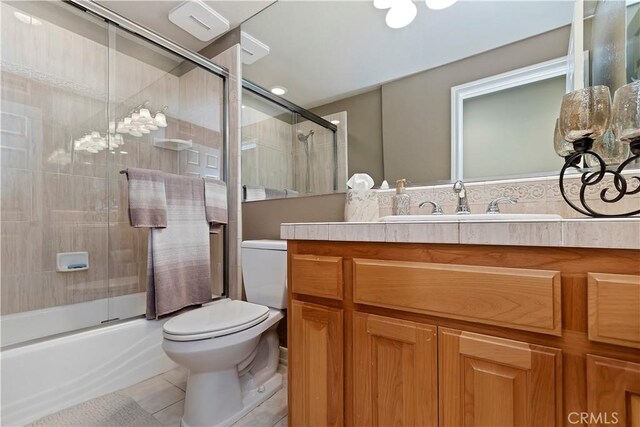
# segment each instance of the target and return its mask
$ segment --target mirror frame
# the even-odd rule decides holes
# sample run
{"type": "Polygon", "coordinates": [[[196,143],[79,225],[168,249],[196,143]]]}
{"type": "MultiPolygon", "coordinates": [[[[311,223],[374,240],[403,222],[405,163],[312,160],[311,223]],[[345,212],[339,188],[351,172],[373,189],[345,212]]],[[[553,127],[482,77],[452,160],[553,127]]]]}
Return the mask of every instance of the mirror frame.
{"type": "MultiPolygon", "coordinates": [[[[571,57],[565,56],[492,76],[452,87],[451,92],[451,182],[464,179],[463,171],[464,159],[463,151],[464,145],[463,133],[464,115],[464,101],[468,99],[553,78],[561,76],[568,76],[570,71],[569,66],[571,57]]],[[[584,56],[585,68],[589,63],[589,52],[584,50],[584,56]]],[[[540,174],[548,174],[552,171],[541,171],[540,174]]],[[[574,89],[568,87],[567,92],[574,89]]],[[[571,84],[567,79],[567,85],[571,84]]],[[[514,178],[510,176],[504,179],[514,178]]]]}

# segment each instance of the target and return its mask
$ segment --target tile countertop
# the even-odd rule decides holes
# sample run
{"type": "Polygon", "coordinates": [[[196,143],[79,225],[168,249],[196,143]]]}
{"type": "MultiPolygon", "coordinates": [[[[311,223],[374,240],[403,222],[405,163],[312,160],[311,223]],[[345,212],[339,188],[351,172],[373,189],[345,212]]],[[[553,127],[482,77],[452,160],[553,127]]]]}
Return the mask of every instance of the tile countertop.
{"type": "Polygon", "coordinates": [[[359,241],[368,242],[427,243],[530,246],[629,249],[640,249],[640,218],[602,219],[559,219],[528,221],[459,221],[422,223],[348,222],[301,223],[285,223],[281,225],[281,238],[287,240],[359,241]]]}

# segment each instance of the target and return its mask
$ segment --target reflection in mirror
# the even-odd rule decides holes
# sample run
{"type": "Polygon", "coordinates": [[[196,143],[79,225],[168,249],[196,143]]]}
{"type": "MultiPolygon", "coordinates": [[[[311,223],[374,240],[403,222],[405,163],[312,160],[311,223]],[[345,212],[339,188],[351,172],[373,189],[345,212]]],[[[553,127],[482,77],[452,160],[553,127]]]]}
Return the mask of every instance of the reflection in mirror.
{"type": "Polygon", "coordinates": [[[563,163],[548,143],[548,135],[553,133],[559,110],[558,100],[565,94],[567,82],[567,59],[564,57],[457,86],[452,88],[452,180],[473,180],[526,175],[549,175],[560,169],[563,163]]]}
{"type": "MultiPolygon", "coordinates": [[[[593,85],[604,85],[609,87],[612,93],[618,88],[630,81],[633,70],[626,66],[628,50],[626,45],[629,38],[630,42],[634,37],[632,33],[633,20],[627,22],[627,14],[633,15],[633,5],[626,6],[625,1],[601,0],[596,2],[594,14],[591,18],[591,44],[594,52],[592,64],[592,77],[593,85]]],[[[628,47],[633,46],[632,41],[628,47]]]]}
{"type": "Polygon", "coordinates": [[[627,1],[626,18],[626,49],[627,83],[634,81],[640,80],[640,0],[634,0],[632,1],[627,1]]]}
{"type": "Polygon", "coordinates": [[[321,118],[339,127],[336,132],[310,120],[258,94],[244,88],[242,111],[242,171],[243,201],[250,201],[331,193],[339,190],[344,191],[344,186],[338,187],[339,183],[344,183],[346,179],[347,116],[345,112],[337,112],[321,118]]]}
{"type": "MultiPolygon", "coordinates": [[[[269,54],[250,64],[243,64],[243,77],[268,89],[278,86],[287,88],[285,98],[321,116],[343,111],[349,116],[347,176],[362,172],[370,174],[379,186],[384,178],[390,182],[406,177],[412,185],[449,182],[451,178],[451,89],[456,86],[513,71],[567,55],[574,3],[565,1],[506,1],[458,2],[443,10],[430,10],[421,2],[416,2],[417,16],[409,25],[399,29],[389,28],[385,22],[386,11],[376,9],[370,1],[321,2],[288,1],[275,3],[243,24],[242,31],[269,47],[269,54]]],[[[501,170],[472,152],[465,159],[481,169],[468,176],[474,180],[487,177],[526,176],[557,170],[557,165],[546,162],[522,163],[522,150],[515,149],[517,136],[529,132],[521,126],[510,130],[499,120],[507,110],[515,121],[516,109],[509,106],[516,102],[523,117],[516,119],[527,121],[534,127],[535,105],[529,99],[531,91],[543,95],[535,84],[530,88],[468,101],[466,106],[475,123],[464,125],[472,132],[490,128],[500,134],[501,146],[485,147],[482,138],[494,139],[490,134],[465,139],[491,158],[513,168],[501,170]]],[[[544,88],[545,101],[537,106],[544,110],[549,123],[540,126],[535,147],[548,151],[549,162],[559,162],[553,151],[553,130],[564,88],[562,77],[558,76],[544,88]]],[[[343,188],[344,180],[337,178],[339,191],[343,188]]]]}

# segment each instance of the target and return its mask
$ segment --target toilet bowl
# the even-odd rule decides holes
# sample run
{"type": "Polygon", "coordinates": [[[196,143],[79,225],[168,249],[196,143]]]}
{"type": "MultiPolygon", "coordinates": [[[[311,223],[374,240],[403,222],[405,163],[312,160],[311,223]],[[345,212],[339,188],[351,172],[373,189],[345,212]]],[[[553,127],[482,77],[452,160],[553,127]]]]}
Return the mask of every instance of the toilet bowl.
{"type": "Polygon", "coordinates": [[[186,391],[184,413],[181,424],[185,427],[230,425],[282,388],[282,377],[277,371],[279,360],[279,341],[276,330],[278,322],[284,317],[280,309],[286,308],[286,241],[247,241],[242,244],[243,274],[248,302],[226,299],[212,302],[170,319],[164,326],[163,348],[170,359],[189,370],[186,391]]]}

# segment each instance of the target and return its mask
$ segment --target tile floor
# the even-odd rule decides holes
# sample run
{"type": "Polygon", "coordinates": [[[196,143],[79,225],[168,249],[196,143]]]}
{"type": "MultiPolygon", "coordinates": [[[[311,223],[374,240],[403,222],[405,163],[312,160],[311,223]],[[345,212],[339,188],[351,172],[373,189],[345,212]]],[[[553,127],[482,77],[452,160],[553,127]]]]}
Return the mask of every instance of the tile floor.
{"type": "MultiPolygon", "coordinates": [[[[132,398],[145,410],[166,426],[179,427],[183,411],[187,376],[187,372],[182,366],[119,391],[132,398]]],[[[284,385],[282,389],[237,422],[233,427],[286,427],[288,422],[287,417],[287,394],[286,367],[281,366],[279,370],[284,376],[284,385]]]]}

